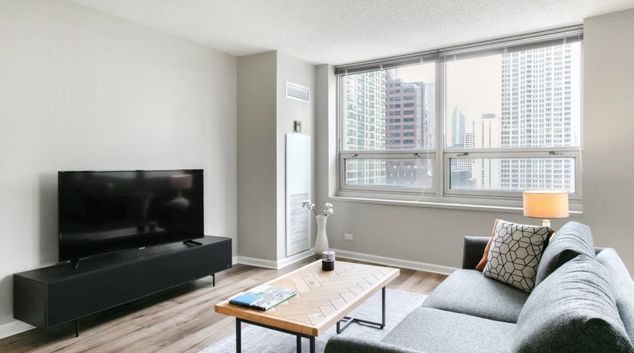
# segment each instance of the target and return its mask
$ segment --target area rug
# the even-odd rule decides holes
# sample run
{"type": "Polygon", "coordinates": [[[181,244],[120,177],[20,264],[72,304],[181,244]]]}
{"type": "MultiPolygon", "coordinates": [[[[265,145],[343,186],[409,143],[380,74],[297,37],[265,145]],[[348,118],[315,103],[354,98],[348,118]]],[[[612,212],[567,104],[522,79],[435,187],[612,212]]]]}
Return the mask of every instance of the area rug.
{"type": "MultiPolygon", "coordinates": [[[[413,310],[422,304],[426,296],[409,292],[388,289],[386,295],[386,327],[382,330],[355,324],[350,325],[340,336],[348,336],[374,340],[380,340],[384,337],[413,310]]],[[[244,323],[242,331],[242,353],[296,353],[296,340],[295,336],[244,323]]],[[[380,291],[362,304],[354,312],[351,316],[372,321],[381,321],[381,296],[380,291]]],[[[235,353],[235,335],[232,335],[201,351],[200,353],[235,353]]],[[[328,339],[337,334],[334,326],[316,339],[316,352],[323,352],[328,339]]],[[[308,339],[302,339],[303,343],[302,352],[309,352],[308,339]]]]}

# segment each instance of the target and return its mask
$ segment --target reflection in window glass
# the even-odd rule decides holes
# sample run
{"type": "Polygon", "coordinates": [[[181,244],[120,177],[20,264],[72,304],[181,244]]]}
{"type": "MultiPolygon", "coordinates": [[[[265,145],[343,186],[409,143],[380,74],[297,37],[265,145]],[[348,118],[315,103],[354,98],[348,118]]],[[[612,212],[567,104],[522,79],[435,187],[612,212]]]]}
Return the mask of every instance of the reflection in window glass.
{"type": "Polygon", "coordinates": [[[571,193],[575,193],[575,158],[450,158],[450,188],[456,190],[481,190],[504,191],[547,190],[564,190],[571,193]]]}
{"type": "Polygon", "coordinates": [[[432,159],[387,159],[356,158],[345,160],[345,182],[347,185],[368,186],[400,186],[405,187],[428,188],[432,187],[432,159]]]}

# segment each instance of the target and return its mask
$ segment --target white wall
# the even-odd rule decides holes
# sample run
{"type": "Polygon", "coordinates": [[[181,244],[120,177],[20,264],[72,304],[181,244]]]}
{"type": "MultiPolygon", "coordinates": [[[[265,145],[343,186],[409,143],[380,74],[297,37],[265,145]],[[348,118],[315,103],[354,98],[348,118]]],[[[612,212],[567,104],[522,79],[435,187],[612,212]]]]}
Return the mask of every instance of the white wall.
{"type": "Polygon", "coordinates": [[[12,319],[12,274],[55,262],[57,258],[57,170],[205,168],[205,233],[233,237],[236,241],[236,58],[189,42],[162,34],[101,13],[59,0],[2,0],[0,4],[0,196],[0,325],[12,319]]]}
{"type": "MultiPolygon", "coordinates": [[[[630,224],[634,211],[634,159],[629,155],[634,149],[634,48],[634,9],[588,19],[585,23],[584,60],[584,138],[583,169],[584,215],[570,219],[588,224],[593,230],[596,246],[615,247],[630,269],[634,269],[634,236],[630,224]]],[[[471,234],[489,234],[495,218],[528,223],[537,221],[525,218],[520,214],[459,210],[363,203],[335,200],[335,215],[329,219],[328,232],[331,246],[340,249],[431,264],[457,267],[461,265],[463,236],[471,234]],[[344,232],[354,233],[354,241],[343,240],[344,232]]],[[[337,136],[331,131],[335,121],[332,105],[332,67],[322,66],[318,70],[318,95],[330,98],[320,98],[318,110],[319,152],[318,165],[320,198],[324,199],[333,194],[332,170],[336,162],[332,149],[332,139],[337,136]],[[326,139],[323,131],[330,131],[326,139]]],[[[564,221],[553,221],[554,227],[560,227],[564,221]]]]}

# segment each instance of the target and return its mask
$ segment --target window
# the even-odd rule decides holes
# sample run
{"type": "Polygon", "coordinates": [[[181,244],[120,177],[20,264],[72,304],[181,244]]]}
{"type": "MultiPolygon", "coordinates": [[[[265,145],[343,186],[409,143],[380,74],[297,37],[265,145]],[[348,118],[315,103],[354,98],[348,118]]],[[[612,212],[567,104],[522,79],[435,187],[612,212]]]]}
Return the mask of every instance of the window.
{"type": "Polygon", "coordinates": [[[347,135],[362,136],[353,140],[344,137],[345,143],[343,149],[345,177],[343,181],[343,186],[355,188],[370,186],[375,190],[380,186],[413,189],[428,189],[432,187],[432,178],[433,158],[423,159],[411,159],[413,151],[426,151],[429,156],[434,154],[435,100],[435,63],[427,63],[386,70],[378,70],[344,76],[341,82],[345,102],[346,118],[342,122],[347,135]],[[402,110],[401,105],[386,102],[408,100],[408,110],[402,110]],[[360,96],[368,97],[372,91],[374,100],[356,98],[360,96]],[[372,111],[367,107],[371,102],[378,108],[372,111]],[[363,158],[353,158],[352,151],[356,151],[355,156],[363,154],[363,158]],[[374,88],[368,87],[368,82],[376,83],[374,88]],[[389,152],[384,159],[379,152],[389,152]],[[373,132],[375,139],[367,138],[373,132]]]}
{"type": "Polygon", "coordinates": [[[567,29],[499,42],[439,50],[421,54],[423,60],[406,57],[402,64],[379,65],[336,69],[338,74],[340,135],[339,152],[339,189],[341,193],[374,193],[387,197],[448,202],[491,203],[517,205],[523,190],[567,190],[573,202],[581,200],[581,29],[567,29]]]}

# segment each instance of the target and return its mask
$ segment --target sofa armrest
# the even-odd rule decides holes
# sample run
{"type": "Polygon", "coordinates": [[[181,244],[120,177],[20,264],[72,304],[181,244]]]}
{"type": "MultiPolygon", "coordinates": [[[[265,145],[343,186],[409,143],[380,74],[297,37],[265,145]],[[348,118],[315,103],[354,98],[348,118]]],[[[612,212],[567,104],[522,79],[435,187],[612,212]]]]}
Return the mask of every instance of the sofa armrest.
{"type": "Polygon", "coordinates": [[[424,353],[424,352],[381,342],[349,337],[334,336],[327,343],[324,353],[424,353]]]}
{"type": "Polygon", "coordinates": [[[485,249],[489,239],[489,237],[479,236],[464,236],[463,258],[463,262],[462,269],[474,269],[482,258],[485,249]]]}

